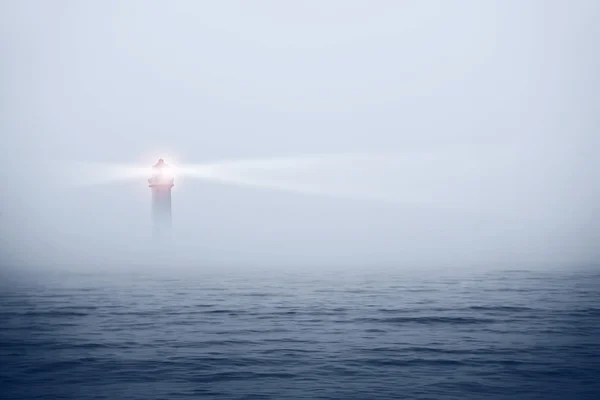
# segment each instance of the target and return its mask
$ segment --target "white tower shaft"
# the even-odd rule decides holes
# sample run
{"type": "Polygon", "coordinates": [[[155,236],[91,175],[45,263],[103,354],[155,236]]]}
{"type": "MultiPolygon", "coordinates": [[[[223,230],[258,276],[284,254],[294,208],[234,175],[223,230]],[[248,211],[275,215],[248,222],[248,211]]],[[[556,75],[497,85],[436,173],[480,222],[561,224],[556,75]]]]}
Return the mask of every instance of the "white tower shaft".
{"type": "Polygon", "coordinates": [[[153,167],[152,177],[148,180],[152,193],[152,208],[153,228],[154,236],[160,238],[166,238],[170,236],[172,222],[171,205],[171,190],[174,185],[174,178],[170,168],[161,158],[153,167]]]}
{"type": "Polygon", "coordinates": [[[152,214],[154,235],[157,237],[164,237],[170,234],[172,223],[171,200],[171,186],[163,185],[152,186],[152,214]]]}

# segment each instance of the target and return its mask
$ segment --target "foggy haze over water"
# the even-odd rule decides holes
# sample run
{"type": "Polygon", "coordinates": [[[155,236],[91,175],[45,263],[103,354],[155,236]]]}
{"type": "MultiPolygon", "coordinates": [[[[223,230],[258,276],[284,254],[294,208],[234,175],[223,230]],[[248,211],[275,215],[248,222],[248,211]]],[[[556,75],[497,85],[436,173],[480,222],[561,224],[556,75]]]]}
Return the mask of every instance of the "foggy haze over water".
{"type": "MultiPolygon", "coordinates": [[[[467,0],[149,1],[0,0],[0,180],[0,399],[125,399],[134,400],[195,398],[246,399],[591,399],[599,399],[600,309],[599,114],[600,2],[592,0],[467,0]],[[160,157],[174,167],[172,238],[152,238],[150,170],[160,157]]],[[[157,173],[155,183],[170,181],[170,175],[157,173]]],[[[168,204],[163,192],[158,203],[168,204]]]]}
{"type": "Polygon", "coordinates": [[[200,165],[242,160],[301,160],[323,154],[344,157],[344,168],[325,165],[301,175],[278,172],[279,163],[255,176],[241,164],[235,172],[254,184],[230,185],[226,182],[177,177],[173,191],[174,241],[169,263],[204,268],[211,266],[272,266],[283,268],[365,265],[390,268],[452,267],[591,266],[598,260],[598,125],[599,84],[597,78],[599,29],[597,1],[512,1],[301,2],[125,2],[25,1],[1,3],[0,126],[3,148],[0,248],[3,266],[58,266],[143,265],[156,260],[156,245],[151,242],[150,196],[145,177],[106,185],[66,186],[62,166],[69,162],[152,165],[160,157],[185,165],[200,165]],[[328,184],[351,184],[350,193],[384,193],[380,196],[330,196],[328,184]],[[431,163],[404,161],[382,168],[383,153],[408,161],[416,154],[433,159],[431,163]]]}

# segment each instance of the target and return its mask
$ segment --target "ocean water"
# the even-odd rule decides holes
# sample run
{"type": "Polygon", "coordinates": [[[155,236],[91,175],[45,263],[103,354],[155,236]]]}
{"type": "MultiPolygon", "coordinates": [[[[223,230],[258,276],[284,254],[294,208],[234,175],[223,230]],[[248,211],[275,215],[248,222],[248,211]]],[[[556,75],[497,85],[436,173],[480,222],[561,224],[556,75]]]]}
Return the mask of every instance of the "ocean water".
{"type": "Polygon", "coordinates": [[[600,399],[600,272],[582,271],[415,272],[335,271],[253,271],[132,273],[125,272],[5,274],[0,285],[0,399],[182,399],[187,398],[252,399],[600,399]]]}

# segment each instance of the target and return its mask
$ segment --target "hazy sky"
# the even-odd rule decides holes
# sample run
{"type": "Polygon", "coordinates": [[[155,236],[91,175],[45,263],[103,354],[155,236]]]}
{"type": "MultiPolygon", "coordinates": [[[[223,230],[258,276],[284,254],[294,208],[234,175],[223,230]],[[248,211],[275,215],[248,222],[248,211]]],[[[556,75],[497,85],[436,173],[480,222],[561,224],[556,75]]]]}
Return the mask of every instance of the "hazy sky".
{"type": "Polygon", "coordinates": [[[200,268],[211,265],[267,265],[290,267],[355,264],[368,266],[491,265],[582,265],[598,261],[600,236],[598,201],[599,96],[600,3],[594,0],[402,1],[60,1],[1,0],[0,5],[0,128],[4,161],[0,219],[0,256],[4,265],[101,265],[151,254],[150,193],[144,181],[74,188],[62,185],[57,165],[64,162],[154,163],[160,155],[184,163],[210,163],[241,158],[284,158],[318,154],[443,153],[448,161],[437,169],[418,166],[379,172],[376,179],[394,185],[400,195],[405,181],[426,183],[446,172],[435,193],[437,205],[340,198],[181,179],[173,191],[174,225],[178,255],[200,268]],[[460,198],[461,208],[444,207],[446,199],[460,198]]]}

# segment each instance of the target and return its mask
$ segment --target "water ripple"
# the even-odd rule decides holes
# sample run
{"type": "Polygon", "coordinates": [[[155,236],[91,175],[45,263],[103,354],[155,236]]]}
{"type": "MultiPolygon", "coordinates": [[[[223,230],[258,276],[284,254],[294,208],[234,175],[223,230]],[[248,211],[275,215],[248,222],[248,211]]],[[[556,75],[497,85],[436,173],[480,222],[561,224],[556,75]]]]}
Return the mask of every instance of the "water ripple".
{"type": "Polygon", "coordinates": [[[345,275],[302,275],[234,276],[206,274],[196,279],[173,278],[71,275],[9,285],[0,284],[0,399],[128,399],[133,400],[199,398],[244,399],[549,399],[600,399],[600,307],[600,274],[536,273],[518,270],[503,273],[445,277],[345,275]]]}

